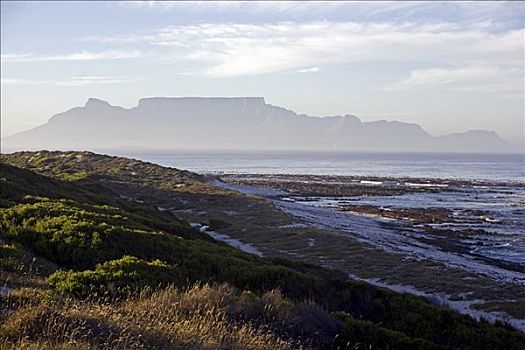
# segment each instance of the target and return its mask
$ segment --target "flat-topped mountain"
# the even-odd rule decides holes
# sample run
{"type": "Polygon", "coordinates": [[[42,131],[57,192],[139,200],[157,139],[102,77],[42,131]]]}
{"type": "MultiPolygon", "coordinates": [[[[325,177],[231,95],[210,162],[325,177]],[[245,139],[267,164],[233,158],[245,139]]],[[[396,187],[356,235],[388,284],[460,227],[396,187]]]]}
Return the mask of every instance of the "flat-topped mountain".
{"type": "Polygon", "coordinates": [[[83,107],[77,107],[55,115],[44,125],[4,138],[2,142],[4,149],[111,149],[120,148],[139,149],[187,149],[278,150],[393,151],[514,152],[513,146],[500,138],[493,131],[477,131],[434,137],[416,124],[383,120],[363,123],[358,117],[352,115],[323,117],[323,118],[297,114],[293,111],[266,103],[263,97],[215,98],[193,97],[171,98],[156,97],[140,99],[136,107],[126,109],[91,97],[83,107]]]}

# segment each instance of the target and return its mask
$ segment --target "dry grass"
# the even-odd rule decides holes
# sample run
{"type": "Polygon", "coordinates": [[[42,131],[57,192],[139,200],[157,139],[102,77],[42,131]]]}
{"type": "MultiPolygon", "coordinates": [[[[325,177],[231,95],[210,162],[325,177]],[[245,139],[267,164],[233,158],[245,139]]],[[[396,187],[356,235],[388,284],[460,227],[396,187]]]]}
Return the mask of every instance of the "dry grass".
{"type": "Polygon", "coordinates": [[[155,291],[145,290],[137,296],[117,304],[88,301],[83,302],[58,297],[37,303],[31,302],[22,305],[15,295],[2,300],[2,306],[12,310],[0,327],[0,348],[25,349],[92,349],[270,349],[274,350],[302,348],[298,340],[275,332],[275,326],[286,326],[282,333],[293,334],[294,311],[290,309],[293,304],[286,300],[277,292],[271,292],[261,297],[248,293],[241,293],[227,285],[195,285],[185,290],[171,288],[155,291]]]}

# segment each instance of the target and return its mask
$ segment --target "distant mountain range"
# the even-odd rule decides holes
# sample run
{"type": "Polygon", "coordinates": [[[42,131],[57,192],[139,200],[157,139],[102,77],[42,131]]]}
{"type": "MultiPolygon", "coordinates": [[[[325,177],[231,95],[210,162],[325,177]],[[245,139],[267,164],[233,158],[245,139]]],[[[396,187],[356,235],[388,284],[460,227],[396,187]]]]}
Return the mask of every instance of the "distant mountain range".
{"type": "Polygon", "coordinates": [[[418,124],[382,120],[371,122],[364,122],[352,115],[323,117],[323,118],[297,114],[291,110],[265,103],[264,97],[220,98],[189,97],[175,98],[165,98],[155,97],[139,99],[138,106],[128,109],[112,105],[105,101],[91,97],[83,107],[76,107],[53,116],[47,123],[29,130],[2,139],[2,149],[14,150],[55,149],[66,150],[135,149],[250,150],[394,151],[441,152],[513,152],[518,151],[515,147],[502,139],[493,131],[478,130],[436,137],[429,134],[418,124]]]}

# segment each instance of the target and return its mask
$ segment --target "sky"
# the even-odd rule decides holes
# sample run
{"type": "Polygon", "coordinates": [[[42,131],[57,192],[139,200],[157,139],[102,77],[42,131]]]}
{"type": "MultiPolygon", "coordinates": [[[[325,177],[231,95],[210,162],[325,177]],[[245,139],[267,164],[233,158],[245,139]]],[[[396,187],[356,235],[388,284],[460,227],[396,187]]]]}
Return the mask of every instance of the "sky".
{"type": "Polygon", "coordinates": [[[29,2],[1,1],[1,135],[6,136],[45,123],[52,115],[84,104],[88,98],[95,97],[126,108],[135,107],[139,98],[158,96],[264,96],[267,102],[313,116],[354,114],[364,121],[385,119],[417,123],[434,136],[477,129],[495,130],[502,138],[523,147],[525,130],[524,67],[525,2],[176,2],[29,2]]]}

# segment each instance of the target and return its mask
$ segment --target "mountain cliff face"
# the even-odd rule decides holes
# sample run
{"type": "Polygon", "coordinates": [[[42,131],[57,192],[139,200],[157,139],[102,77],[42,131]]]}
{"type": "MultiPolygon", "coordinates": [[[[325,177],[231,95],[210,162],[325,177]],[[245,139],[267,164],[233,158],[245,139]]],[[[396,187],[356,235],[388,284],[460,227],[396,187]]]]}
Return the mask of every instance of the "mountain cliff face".
{"type": "Polygon", "coordinates": [[[284,150],[390,151],[442,151],[465,152],[504,152],[513,151],[512,146],[490,131],[470,131],[465,133],[434,137],[429,134],[418,125],[394,121],[363,122],[357,117],[350,115],[319,118],[297,114],[292,111],[268,104],[260,97],[224,98],[156,98],[141,98],[137,106],[129,109],[113,106],[106,101],[90,98],[83,107],[76,107],[54,116],[44,125],[2,139],[3,149],[113,149],[117,148],[180,149],[284,150]]]}

